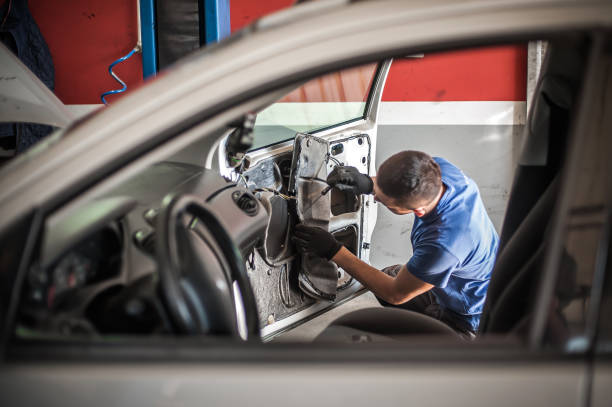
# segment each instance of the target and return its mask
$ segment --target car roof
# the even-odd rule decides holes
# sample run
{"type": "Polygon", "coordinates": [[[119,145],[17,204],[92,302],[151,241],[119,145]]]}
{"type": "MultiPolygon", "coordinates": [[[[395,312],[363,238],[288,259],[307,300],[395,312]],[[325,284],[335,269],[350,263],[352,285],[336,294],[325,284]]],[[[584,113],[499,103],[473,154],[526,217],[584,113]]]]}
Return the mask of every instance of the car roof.
{"type": "Polygon", "coordinates": [[[316,5],[308,3],[262,19],[216,46],[196,52],[163,72],[159,77],[83,121],[72,125],[62,134],[57,134],[35,146],[0,171],[0,231],[18,216],[35,207],[52,207],[137,157],[163,143],[178,133],[232,106],[273,89],[338,67],[365,62],[394,53],[441,49],[447,47],[525,39],[526,34],[546,35],[564,31],[612,27],[612,3],[608,1],[584,0],[488,0],[436,0],[416,1],[394,0],[355,2],[333,0],[316,5]]]}

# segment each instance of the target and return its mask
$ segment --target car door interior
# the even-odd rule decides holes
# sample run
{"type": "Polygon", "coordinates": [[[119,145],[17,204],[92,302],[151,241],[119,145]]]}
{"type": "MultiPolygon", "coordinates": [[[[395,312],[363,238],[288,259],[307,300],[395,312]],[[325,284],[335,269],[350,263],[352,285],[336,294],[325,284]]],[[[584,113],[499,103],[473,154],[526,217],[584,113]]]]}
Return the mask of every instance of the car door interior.
{"type": "MultiPolygon", "coordinates": [[[[284,116],[277,122],[270,119],[270,109],[259,112],[254,133],[254,147],[246,154],[243,165],[229,169],[220,164],[221,172],[255,193],[268,215],[268,222],[263,243],[247,256],[247,266],[256,298],[263,338],[269,338],[320,314],[362,292],[363,287],[335,264],[297,253],[290,239],[295,225],[300,222],[325,228],[349,250],[363,260],[368,261],[371,234],[376,218],[376,208],[371,197],[358,197],[351,193],[327,189],[326,177],[337,164],[355,166],[360,172],[374,175],[373,156],[376,144],[378,107],[391,61],[386,60],[376,64],[369,64],[345,77],[349,81],[361,78],[358,85],[363,93],[352,107],[360,106],[361,111],[330,110],[330,115],[316,116],[304,115],[308,120],[300,125],[296,124],[285,125],[284,116]],[[286,137],[294,138],[291,144],[286,137]]],[[[318,91],[323,84],[335,93],[341,84],[335,74],[320,81],[321,77],[308,83],[318,91]]],[[[331,105],[341,106],[343,101],[331,105]]]]}
{"type": "Polygon", "coordinates": [[[326,228],[352,252],[359,256],[362,237],[360,233],[363,220],[363,206],[360,199],[353,194],[332,190],[322,194],[328,185],[325,180],[329,172],[337,165],[352,165],[367,174],[371,158],[371,142],[367,133],[348,132],[348,136],[341,134],[329,139],[303,134],[297,134],[291,151],[265,158],[243,172],[241,179],[253,190],[268,213],[268,223],[263,244],[248,256],[248,267],[257,302],[261,324],[265,326],[289,317],[314,305],[323,303],[331,306],[350,297],[362,288],[346,273],[331,262],[308,255],[302,256],[297,254],[290,239],[294,225],[300,222],[326,228]]]}
{"type": "MultiPolygon", "coordinates": [[[[313,136],[298,134],[295,139],[293,153],[292,173],[290,179],[290,190],[296,195],[296,211],[300,223],[328,230],[331,212],[329,189],[325,180],[327,176],[327,163],[329,155],[329,144],[326,140],[313,136]]],[[[331,301],[335,300],[338,276],[337,267],[334,263],[309,252],[301,254],[300,269],[298,275],[299,286],[303,292],[312,298],[331,301]]]]}

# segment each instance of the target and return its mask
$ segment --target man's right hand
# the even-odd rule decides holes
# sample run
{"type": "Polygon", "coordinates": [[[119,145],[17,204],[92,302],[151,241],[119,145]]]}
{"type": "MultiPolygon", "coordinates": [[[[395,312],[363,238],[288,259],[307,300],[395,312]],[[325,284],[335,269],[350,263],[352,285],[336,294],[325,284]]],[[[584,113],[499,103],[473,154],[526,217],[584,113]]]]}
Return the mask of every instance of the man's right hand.
{"type": "Polygon", "coordinates": [[[331,186],[343,191],[350,191],[357,195],[362,194],[371,194],[373,190],[373,181],[368,175],[360,173],[355,167],[349,166],[336,166],[328,176],[327,179],[327,183],[331,186]]]}

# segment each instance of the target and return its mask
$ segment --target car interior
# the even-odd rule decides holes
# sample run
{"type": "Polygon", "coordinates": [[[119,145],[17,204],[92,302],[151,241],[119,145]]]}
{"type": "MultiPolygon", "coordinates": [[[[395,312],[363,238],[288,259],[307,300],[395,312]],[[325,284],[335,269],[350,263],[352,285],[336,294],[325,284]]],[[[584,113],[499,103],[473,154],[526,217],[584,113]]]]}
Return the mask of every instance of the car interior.
{"type": "MultiPolygon", "coordinates": [[[[16,340],[46,340],[50,338],[104,338],[119,335],[209,335],[265,341],[364,293],[364,288],[334,263],[297,253],[290,239],[296,223],[324,226],[353,253],[367,261],[372,230],[371,199],[327,188],[325,177],[337,165],[353,165],[366,174],[373,171],[375,158],[372,131],[350,127],[368,117],[371,101],[368,96],[386,74],[384,61],[366,66],[368,74],[356,110],[344,112],[335,128],[330,121],[310,126],[289,126],[273,122],[267,107],[219,130],[220,142],[209,158],[198,155],[200,165],[179,158],[197,151],[197,142],[181,153],[150,166],[102,194],[57,211],[46,219],[36,260],[29,265],[22,292],[15,332],[16,340]]],[[[500,245],[478,336],[506,336],[526,340],[540,283],[555,204],[559,198],[561,178],[591,47],[590,39],[580,35],[551,38],[523,136],[523,148],[517,164],[500,237],[500,245]]],[[[365,335],[371,341],[400,341],[415,335],[438,335],[460,341],[464,340],[444,323],[414,312],[393,308],[355,310],[333,321],[316,341],[360,342],[365,335]]],[[[577,267],[568,251],[557,290],[558,309],[586,301],[589,289],[575,291],[577,267]]],[[[567,330],[572,329],[570,315],[557,312],[567,330]]]]}

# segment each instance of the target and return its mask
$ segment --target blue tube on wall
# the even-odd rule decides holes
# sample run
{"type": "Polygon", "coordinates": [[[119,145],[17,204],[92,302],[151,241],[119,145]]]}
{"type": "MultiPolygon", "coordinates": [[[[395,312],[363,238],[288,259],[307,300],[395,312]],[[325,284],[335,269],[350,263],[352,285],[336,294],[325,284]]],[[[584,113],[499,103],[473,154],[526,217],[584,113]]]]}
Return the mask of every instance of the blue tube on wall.
{"type": "Polygon", "coordinates": [[[140,0],[141,31],[142,45],[143,76],[145,79],[150,76],[154,76],[158,70],[157,67],[157,56],[155,28],[155,0],[140,0]]]}
{"type": "Polygon", "coordinates": [[[205,32],[206,44],[217,42],[230,35],[231,31],[230,22],[230,4],[229,0],[200,0],[204,2],[205,18],[205,32]]]}
{"type": "Polygon", "coordinates": [[[109,103],[106,100],[106,96],[122,93],[126,91],[127,87],[126,83],[113,72],[113,68],[118,64],[130,58],[137,50],[137,46],[126,55],[113,62],[108,69],[109,73],[118,83],[122,85],[122,88],[120,89],[108,91],[101,95],[101,100],[105,105],[109,103]]]}

